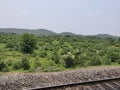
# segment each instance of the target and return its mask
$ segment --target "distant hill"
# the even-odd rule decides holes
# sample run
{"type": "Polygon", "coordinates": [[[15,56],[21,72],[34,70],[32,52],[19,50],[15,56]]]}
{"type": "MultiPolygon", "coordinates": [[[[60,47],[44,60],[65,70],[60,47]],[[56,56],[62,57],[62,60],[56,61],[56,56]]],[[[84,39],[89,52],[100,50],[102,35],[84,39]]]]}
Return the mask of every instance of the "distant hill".
{"type": "Polygon", "coordinates": [[[108,34],[104,34],[90,35],[86,35],[76,34],[69,32],[65,32],[59,33],[59,34],[49,30],[45,29],[27,29],[13,28],[0,28],[0,32],[11,33],[23,34],[24,33],[29,33],[41,36],[45,35],[46,36],[51,35],[55,35],[68,36],[79,36],[83,37],[84,36],[91,37],[95,37],[106,38],[110,37],[115,38],[120,38],[120,36],[113,36],[108,34]]]}
{"type": "Polygon", "coordinates": [[[119,36],[115,36],[107,34],[98,34],[96,35],[95,36],[95,37],[106,38],[111,38],[109,37],[115,38],[119,38],[119,36]]]}
{"type": "Polygon", "coordinates": [[[56,35],[56,33],[52,31],[44,29],[25,29],[11,28],[0,28],[0,32],[12,33],[13,32],[19,34],[25,33],[29,33],[37,35],[56,35]]]}
{"type": "Polygon", "coordinates": [[[76,36],[76,34],[69,32],[65,32],[58,34],[60,35],[67,36],[65,35],[72,36],[76,36]]]}

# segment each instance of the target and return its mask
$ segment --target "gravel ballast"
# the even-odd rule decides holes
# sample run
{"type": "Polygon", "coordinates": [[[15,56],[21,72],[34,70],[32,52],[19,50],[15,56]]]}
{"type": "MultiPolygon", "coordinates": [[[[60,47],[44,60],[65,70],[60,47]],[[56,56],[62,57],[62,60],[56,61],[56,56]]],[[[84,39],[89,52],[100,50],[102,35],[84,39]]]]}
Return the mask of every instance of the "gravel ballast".
{"type": "Polygon", "coordinates": [[[3,75],[0,76],[0,90],[20,90],[28,88],[33,88],[49,86],[56,85],[64,84],[69,83],[80,82],[94,80],[110,78],[115,77],[120,77],[120,67],[118,66],[105,66],[107,67],[103,66],[105,67],[99,67],[83,68],[75,70],[65,71],[56,72],[44,73],[45,72],[37,73],[10,73],[3,75]]]}

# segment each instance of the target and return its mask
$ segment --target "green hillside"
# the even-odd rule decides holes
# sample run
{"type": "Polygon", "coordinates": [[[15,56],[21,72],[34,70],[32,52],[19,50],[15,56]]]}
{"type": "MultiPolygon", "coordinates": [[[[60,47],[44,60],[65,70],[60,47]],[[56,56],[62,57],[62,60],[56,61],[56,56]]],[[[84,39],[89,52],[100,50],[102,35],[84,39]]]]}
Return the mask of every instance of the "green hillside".
{"type": "Polygon", "coordinates": [[[67,36],[76,36],[76,34],[69,32],[63,32],[58,35],[67,36]]]}
{"type": "Polygon", "coordinates": [[[42,36],[46,35],[45,36],[51,35],[55,35],[68,36],[80,36],[84,37],[82,36],[93,37],[106,38],[110,38],[108,37],[113,38],[119,38],[120,36],[113,36],[108,34],[104,34],[90,35],[83,35],[75,34],[70,32],[66,32],[58,33],[45,29],[28,29],[14,28],[0,28],[0,32],[9,33],[14,33],[18,34],[29,33],[36,35],[42,36]]]}
{"type": "Polygon", "coordinates": [[[118,38],[116,39],[120,38],[120,36],[115,36],[108,34],[98,34],[96,35],[86,35],[86,37],[91,37],[95,38],[93,37],[102,38],[118,38]]]}
{"type": "Polygon", "coordinates": [[[108,37],[116,38],[120,36],[114,36],[107,34],[98,34],[94,36],[97,36],[95,37],[106,38],[110,38],[108,37]]]}
{"type": "Polygon", "coordinates": [[[18,34],[22,34],[28,32],[26,33],[31,33],[37,35],[55,35],[56,33],[49,30],[43,29],[25,29],[11,28],[0,28],[0,32],[10,33],[14,33],[13,32],[18,34]]]}

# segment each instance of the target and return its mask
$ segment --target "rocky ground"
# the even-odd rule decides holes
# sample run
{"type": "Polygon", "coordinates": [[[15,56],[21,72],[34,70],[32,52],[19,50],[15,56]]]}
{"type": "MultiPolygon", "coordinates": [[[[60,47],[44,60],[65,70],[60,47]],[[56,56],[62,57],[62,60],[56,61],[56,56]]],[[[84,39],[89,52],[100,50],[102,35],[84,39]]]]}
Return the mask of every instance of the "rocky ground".
{"type": "Polygon", "coordinates": [[[10,73],[3,75],[0,76],[0,90],[21,90],[29,88],[43,87],[48,86],[64,84],[68,83],[79,82],[92,80],[96,80],[101,79],[113,77],[120,77],[120,67],[118,66],[108,66],[104,67],[99,67],[83,68],[75,70],[65,71],[58,72],[42,73],[10,73]]]}

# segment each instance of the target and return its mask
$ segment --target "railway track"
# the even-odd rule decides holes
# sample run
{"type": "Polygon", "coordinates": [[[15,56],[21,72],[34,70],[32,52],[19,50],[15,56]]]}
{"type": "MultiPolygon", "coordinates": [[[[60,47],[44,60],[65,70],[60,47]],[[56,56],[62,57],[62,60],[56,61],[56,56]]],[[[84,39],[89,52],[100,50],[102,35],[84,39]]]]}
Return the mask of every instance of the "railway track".
{"type": "Polygon", "coordinates": [[[110,78],[102,79],[94,80],[82,82],[72,83],[65,84],[52,86],[44,87],[34,88],[26,89],[29,90],[120,90],[120,77],[113,77],[115,78],[110,78]]]}

